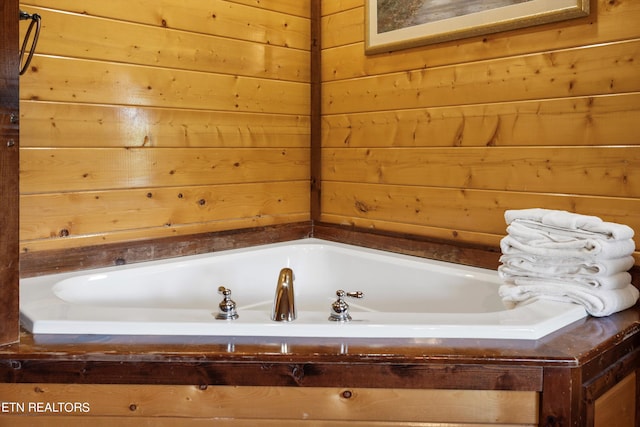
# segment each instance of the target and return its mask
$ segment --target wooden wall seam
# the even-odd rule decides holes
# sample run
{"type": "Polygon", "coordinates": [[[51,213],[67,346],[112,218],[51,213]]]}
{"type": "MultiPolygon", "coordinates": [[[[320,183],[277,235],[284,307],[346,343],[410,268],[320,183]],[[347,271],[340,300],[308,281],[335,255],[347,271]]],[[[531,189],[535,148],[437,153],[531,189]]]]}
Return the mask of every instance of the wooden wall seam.
{"type": "Polygon", "coordinates": [[[322,38],[321,27],[322,2],[319,0],[311,0],[311,85],[310,103],[311,109],[310,166],[311,185],[310,186],[310,216],[312,221],[319,221],[322,211],[321,196],[323,179],[322,170],[322,79],[321,74],[322,62],[322,47],[321,42],[322,38]]]}

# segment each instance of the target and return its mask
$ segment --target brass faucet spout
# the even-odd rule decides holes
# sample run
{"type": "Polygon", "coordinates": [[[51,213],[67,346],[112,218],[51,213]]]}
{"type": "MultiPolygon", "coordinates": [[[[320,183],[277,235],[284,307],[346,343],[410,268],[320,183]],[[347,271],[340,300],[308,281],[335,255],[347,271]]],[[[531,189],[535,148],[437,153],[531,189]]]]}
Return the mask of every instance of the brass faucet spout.
{"type": "Polygon", "coordinates": [[[292,321],[296,319],[296,313],[294,293],[294,277],[293,270],[289,268],[282,268],[279,274],[273,306],[271,319],[275,321],[292,321]]]}

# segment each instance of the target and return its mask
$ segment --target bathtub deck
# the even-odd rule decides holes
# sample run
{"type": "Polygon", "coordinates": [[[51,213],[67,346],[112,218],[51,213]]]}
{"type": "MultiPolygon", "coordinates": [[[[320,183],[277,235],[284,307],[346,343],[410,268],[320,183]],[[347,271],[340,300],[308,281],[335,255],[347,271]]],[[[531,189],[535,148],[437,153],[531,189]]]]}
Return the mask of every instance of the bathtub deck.
{"type": "Polygon", "coordinates": [[[576,402],[597,397],[622,378],[638,370],[640,365],[640,310],[634,308],[603,319],[585,318],[537,341],[453,339],[421,340],[393,339],[378,340],[354,339],[336,339],[187,337],[92,336],[35,336],[23,331],[20,343],[0,348],[0,376],[5,383],[141,384],[326,387],[535,391],[541,393],[541,415],[547,419],[568,420],[578,416],[576,402]]]}
{"type": "MultiPolygon", "coordinates": [[[[22,330],[20,343],[0,347],[0,382],[9,383],[140,384],[193,385],[204,387],[211,385],[310,387],[358,387],[420,389],[520,390],[540,393],[540,425],[591,425],[594,418],[593,403],[621,380],[635,373],[636,391],[640,389],[640,309],[636,307],[603,319],[585,318],[539,340],[424,339],[420,340],[295,339],[196,337],[80,336],[36,337],[22,330]]],[[[371,232],[359,233],[347,227],[326,227],[316,225],[315,237],[493,269],[497,264],[497,252],[474,247],[463,247],[371,232]]],[[[115,259],[114,254],[127,253],[121,260],[130,262],[146,260],[148,248],[117,248],[112,252],[96,249],[100,256],[92,266],[107,265],[115,259]]],[[[200,241],[189,253],[236,247],[237,236],[231,244],[224,239],[200,241]]],[[[55,253],[40,265],[34,257],[25,266],[26,275],[50,271],[55,263],[55,253]]],[[[632,271],[635,283],[640,283],[640,268],[632,271]]],[[[173,245],[171,241],[158,243],[159,249],[173,245]]],[[[640,419],[640,406],[636,405],[636,419],[640,419]]],[[[69,265],[57,265],[55,269],[65,269],[69,265]]],[[[253,233],[251,243],[259,244],[253,233]]]]}

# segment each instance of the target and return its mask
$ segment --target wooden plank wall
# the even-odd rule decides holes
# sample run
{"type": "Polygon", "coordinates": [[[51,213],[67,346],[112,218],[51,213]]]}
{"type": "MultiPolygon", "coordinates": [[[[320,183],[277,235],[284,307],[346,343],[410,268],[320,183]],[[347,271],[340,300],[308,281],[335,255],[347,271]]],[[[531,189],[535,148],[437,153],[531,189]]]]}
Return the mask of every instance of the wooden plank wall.
{"type": "Polygon", "coordinates": [[[78,384],[0,384],[0,396],[4,404],[3,425],[21,426],[110,426],[114,425],[137,426],[279,426],[386,426],[390,427],[433,426],[521,426],[538,426],[538,409],[539,395],[536,391],[409,389],[306,387],[154,385],[78,384]],[[52,404],[57,406],[56,414],[50,409],[52,404]]]}
{"type": "Polygon", "coordinates": [[[20,168],[21,210],[21,251],[39,251],[294,222],[309,220],[310,11],[309,0],[214,0],[210,1],[120,0],[81,2],[69,0],[27,0],[20,5],[23,10],[42,15],[43,28],[30,71],[21,78],[21,164],[20,168]]]}
{"type": "Polygon", "coordinates": [[[599,216],[606,220],[628,224],[636,230],[636,246],[640,248],[640,30],[640,2],[627,0],[592,0],[590,17],[502,33],[370,56],[364,55],[364,0],[323,1],[322,38],[323,123],[322,128],[322,221],[496,246],[505,232],[503,210],[536,207],[561,209],[599,216]]]}

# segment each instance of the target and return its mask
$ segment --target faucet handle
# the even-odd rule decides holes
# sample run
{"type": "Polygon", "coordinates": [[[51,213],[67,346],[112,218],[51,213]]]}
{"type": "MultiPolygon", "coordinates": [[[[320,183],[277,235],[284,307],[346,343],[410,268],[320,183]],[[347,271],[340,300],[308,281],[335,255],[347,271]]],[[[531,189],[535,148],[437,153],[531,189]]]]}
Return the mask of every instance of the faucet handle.
{"type": "Polygon", "coordinates": [[[224,298],[219,304],[219,312],[215,315],[216,319],[221,320],[230,320],[237,319],[239,316],[236,311],[236,303],[230,298],[231,290],[221,285],[218,289],[218,293],[223,294],[224,298]]]}
{"type": "Polygon", "coordinates": [[[364,293],[360,291],[348,292],[346,292],[342,290],[338,290],[337,292],[336,290],[336,294],[339,298],[343,298],[346,296],[356,298],[362,298],[364,297],[364,293]]]}
{"type": "Polygon", "coordinates": [[[351,321],[352,319],[348,312],[349,306],[344,300],[345,297],[360,298],[364,298],[364,293],[360,291],[350,292],[346,292],[343,290],[337,290],[336,293],[337,297],[338,297],[336,301],[332,303],[331,308],[331,312],[329,318],[330,321],[334,321],[345,322],[351,321]]]}

